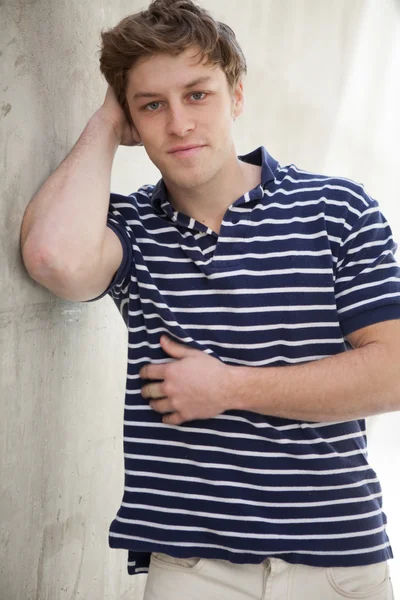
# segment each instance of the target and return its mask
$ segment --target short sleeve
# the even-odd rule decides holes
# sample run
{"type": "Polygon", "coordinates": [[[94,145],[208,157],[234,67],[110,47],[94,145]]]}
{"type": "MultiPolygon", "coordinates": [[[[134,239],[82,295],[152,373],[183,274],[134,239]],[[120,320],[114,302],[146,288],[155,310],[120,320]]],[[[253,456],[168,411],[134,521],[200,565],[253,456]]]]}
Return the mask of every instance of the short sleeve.
{"type": "Polygon", "coordinates": [[[129,287],[131,276],[133,258],[132,241],[132,231],[127,221],[127,215],[123,214],[125,209],[129,206],[129,197],[121,196],[111,193],[109,209],[107,217],[107,227],[113,230],[120,240],[123,251],[123,257],[118,270],[107,288],[102,294],[86,302],[93,302],[98,300],[109,294],[113,299],[121,313],[124,317],[124,307],[129,297],[129,287]]]}
{"type": "Polygon", "coordinates": [[[381,211],[377,201],[369,197],[363,190],[360,196],[361,203],[351,214],[351,222],[341,243],[336,270],[335,289],[336,304],[342,331],[345,336],[361,328],[378,322],[400,318],[400,269],[395,257],[397,249],[390,226],[381,211]]]}

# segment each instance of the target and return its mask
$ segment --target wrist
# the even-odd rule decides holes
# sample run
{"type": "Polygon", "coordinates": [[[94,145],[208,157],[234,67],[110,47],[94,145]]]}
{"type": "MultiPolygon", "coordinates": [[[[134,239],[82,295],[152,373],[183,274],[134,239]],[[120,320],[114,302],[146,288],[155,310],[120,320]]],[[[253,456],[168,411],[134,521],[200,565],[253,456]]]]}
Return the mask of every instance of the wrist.
{"type": "Polygon", "coordinates": [[[227,380],[228,384],[227,395],[229,399],[229,406],[226,410],[246,410],[244,398],[245,398],[246,382],[246,376],[248,369],[245,367],[232,366],[228,365],[227,380]]]}
{"type": "Polygon", "coordinates": [[[90,121],[103,128],[106,128],[113,137],[117,149],[120,144],[122,139],[122,130],[115,121],[115,120],[106,113],[102,107],[97,110],[91,118],[90,121]]]}

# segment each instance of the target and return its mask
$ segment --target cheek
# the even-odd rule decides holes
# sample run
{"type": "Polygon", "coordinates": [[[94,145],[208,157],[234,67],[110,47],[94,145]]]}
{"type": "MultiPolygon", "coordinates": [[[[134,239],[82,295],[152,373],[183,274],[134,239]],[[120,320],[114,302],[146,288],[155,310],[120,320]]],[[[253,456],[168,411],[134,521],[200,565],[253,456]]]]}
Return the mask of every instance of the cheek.
{"type": "Polygon", "coordinates": [[[139,127],[141,130],[144,139],[148,140],[149,145],[160,146],[162,147],[163,141],[163,136],[165,136],[165,124],[161,118],[157,118],[154,116],[151,118],[141,117],[139,121],[139,127]]]}
{"type": "Polygon", "coordinates": [[[212,118],[215,124],[216,128],[221,129],[226,129],[230,127],[233,120],[233,116],[229,106],[223,104],[216,109],[213,113],[211,118],[212,118]]]}

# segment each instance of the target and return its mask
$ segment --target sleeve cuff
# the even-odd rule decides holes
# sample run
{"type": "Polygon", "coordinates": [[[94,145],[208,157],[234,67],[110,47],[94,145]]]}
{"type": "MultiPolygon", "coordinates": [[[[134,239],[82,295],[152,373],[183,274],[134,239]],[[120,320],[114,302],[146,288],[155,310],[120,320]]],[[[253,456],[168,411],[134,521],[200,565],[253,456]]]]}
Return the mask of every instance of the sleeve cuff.
{"type": "Polygon", "coordinates": [[[400,319],[400,304],[392,304],[379,307],[368,311],[344,321],[341,322],[341,328],[344,336],[348,335],[353,332],[364,327],[380,322],[391,320],[400,319]]]}
{"type": "Polygon", "coordinates": [[[115,274],[108,287],[102,294],[95,298],[85,301],[87,303],[96,301],[102,298],[108,294],[115,286],[118,282],[122,282],[128,274],[131,266],[132,258],[132,249],[130,243],[127,239],[127,235],[125,231],[121,231],[118,227],[111,223],[107,223],[107,226],[114,231],[119,238],[120,239],[123,251],[123,257],[120,266],[118,270],[115,274]]]}

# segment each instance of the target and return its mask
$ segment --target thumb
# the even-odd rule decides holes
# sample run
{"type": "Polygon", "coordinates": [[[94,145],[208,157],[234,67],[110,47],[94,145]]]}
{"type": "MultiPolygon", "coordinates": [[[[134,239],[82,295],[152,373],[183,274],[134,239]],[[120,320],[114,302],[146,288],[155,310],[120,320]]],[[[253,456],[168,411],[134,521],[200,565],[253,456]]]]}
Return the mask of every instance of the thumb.
{"type": "Polygon", "coordinates": [[[183,358],[187,356],[193,352],[194,350],[180,343],[178,343],[172,339],[168,337],[163,335],[160,339],[160,344],[164,351],[172,357],[178,359],[183,358]]]}

